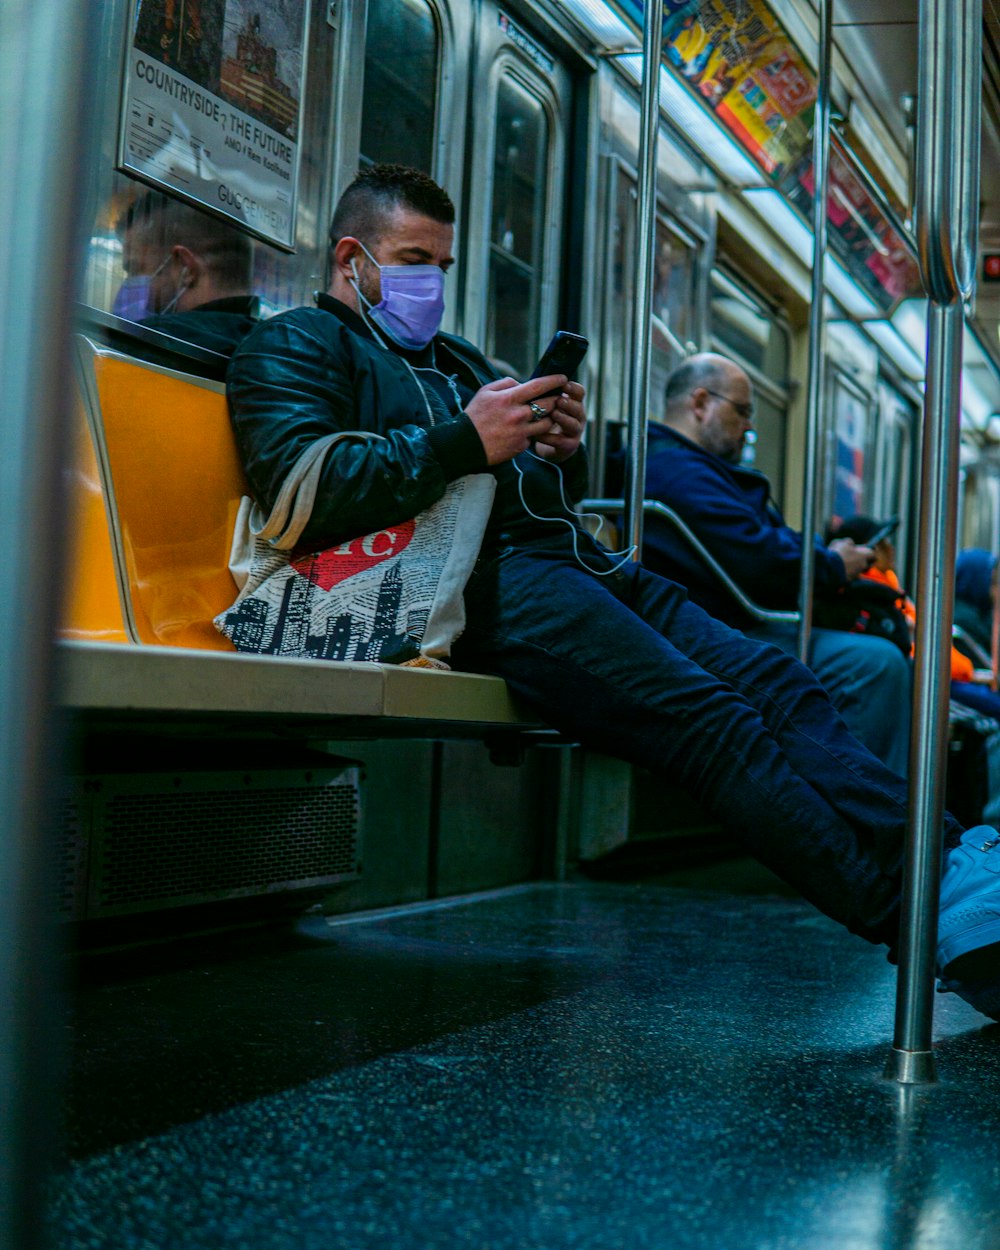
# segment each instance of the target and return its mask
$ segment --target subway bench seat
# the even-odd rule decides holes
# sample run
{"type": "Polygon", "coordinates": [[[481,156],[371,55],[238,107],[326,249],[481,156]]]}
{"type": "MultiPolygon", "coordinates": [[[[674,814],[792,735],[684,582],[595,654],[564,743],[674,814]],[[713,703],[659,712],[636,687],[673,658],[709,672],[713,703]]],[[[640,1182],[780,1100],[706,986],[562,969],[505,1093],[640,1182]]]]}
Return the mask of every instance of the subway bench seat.
{"type": "Polygon", "coordinates": [[[233,601],[236,592],[228,568],[229,546],[240,498],[248,492],[230,426],[223,384],[135,359],[78,334],[75,341],[78,400],[74,412],[73,455],[68,471],[70,551],[67,594],[60,628],[58,702],[69,710],[125,720],[141,717],[239,720],[316,733],[334,717],[338,730],[380,735],[484,736],[494,729],[536,730],[544,728],[517,706],[503,681],[493,677],[356,662],[334,662],[241,654],[212,626],[213,618],[233,601]]]}

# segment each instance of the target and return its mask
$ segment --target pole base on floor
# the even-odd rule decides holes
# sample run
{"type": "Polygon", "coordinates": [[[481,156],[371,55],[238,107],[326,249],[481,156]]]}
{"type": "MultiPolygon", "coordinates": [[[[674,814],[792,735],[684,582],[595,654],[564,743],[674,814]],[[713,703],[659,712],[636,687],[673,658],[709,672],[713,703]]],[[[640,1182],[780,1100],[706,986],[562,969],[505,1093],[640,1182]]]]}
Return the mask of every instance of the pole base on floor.
{"type": "Polygon", "coordinates": [[[937,1081],[933,1051],[905,1051],[893,1047],[890,1051],[883,1074],[885,1078],[903,1084],[927,1084],[937,1081]]]}

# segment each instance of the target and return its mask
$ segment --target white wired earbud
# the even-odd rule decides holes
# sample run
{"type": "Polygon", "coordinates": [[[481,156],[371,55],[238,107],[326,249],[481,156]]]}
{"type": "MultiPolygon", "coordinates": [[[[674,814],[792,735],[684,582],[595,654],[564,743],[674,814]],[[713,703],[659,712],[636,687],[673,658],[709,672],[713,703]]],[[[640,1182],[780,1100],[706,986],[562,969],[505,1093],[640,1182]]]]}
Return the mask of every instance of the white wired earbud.
{"type": "MultiPolygon", "coordinates": [[[[634,544],[622,552],[608,552],[611,557],[621,556],[620,560],[609,569],[599,570],[592,568],[582,557],[579,550],[579,532],[577,526],[564,517],[544,517],[534,512],[527,503],[524,491],[524,471],[514,458],[511,462],[518,476],[518,495],[525,510],[532,518],[545,523],[563,524],[569,528],[572,536],[574,558],[580,567],[595,576],[608,576],[615,573],[630,561],[637,548],[634,544]]],[[[416,375],[419,371],[433,373],[445,379],[453,395],[458,413],[462,411],[464,406],[457,385],[457,375],[448,376],[434,366],[414,366],[403,358],[406,365],[421,391],[432,426],[435,422],[427,396],[416,375]]],[[[573,509],[565,497],[562,473],[558,465],[532,451],[528,451],[533,458],[550,466],[557,475],[561,503],[568,513],[573,509]]],[[[599,523],[599,531],[604,528],[605,518],[595,513],[583,513],[580,518],[595,518],[599,523]]],[[[362,316],[382,346],[388,348],[376,329],[362,312],[362,316]]]]}
{"type": "MultiPolygon", "coordinates": [[[[607,576],[617,572],[629,561],[638,548],[634,545],[623,551],[607,553],[612,557],[622,556],[618,563],[606,570],[598,570],[590,566],[582,557],[579,550],[579,532],[577,526],[565,517],[545,517],[534,512],[527,503],[524,491],[524,471],[514,458],[512,463],[518,475],[518,492],[523,507],[532,518],[540,521],[562,524],[569,528],[572,536],[574,558],[580,567],[595,576],[607,576]]],[[[536,460],[549,465],[557,474],[560,498],[563,506],[567,511],[573,511],[564,494],[562,473],[558,465],[532,451],[528,451],[536,460]]],[[[598,520],[600,529],[604,528],[605,518],[595,513],[583,513],[580,518],[594,518],[598,520]]]]}

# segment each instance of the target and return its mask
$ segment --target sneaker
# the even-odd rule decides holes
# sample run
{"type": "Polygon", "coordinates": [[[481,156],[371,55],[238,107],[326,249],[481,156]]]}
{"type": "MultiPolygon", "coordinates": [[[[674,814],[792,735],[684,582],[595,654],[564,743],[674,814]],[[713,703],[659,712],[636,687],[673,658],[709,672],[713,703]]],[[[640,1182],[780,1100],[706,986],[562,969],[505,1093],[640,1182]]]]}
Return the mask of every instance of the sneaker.
{"type": "Polygon", "coordinates": [[[976,1011],[1000,1023],[1000,977],[991,981],[966,983],[955,980],[941,980],[938,984],[938,993],[952,992],[972,1006],[976,1011]]]}
{"type": "Polygon", "coordinates": [[[965,830],[959,845],[947,854],[941,883],[937,957],[937,974],[946,982],[959,982],[965,987],[978,986],[981,991],[990,984],[1000,992],[1000,835],[992,828],[981,825],[965,830]]]}

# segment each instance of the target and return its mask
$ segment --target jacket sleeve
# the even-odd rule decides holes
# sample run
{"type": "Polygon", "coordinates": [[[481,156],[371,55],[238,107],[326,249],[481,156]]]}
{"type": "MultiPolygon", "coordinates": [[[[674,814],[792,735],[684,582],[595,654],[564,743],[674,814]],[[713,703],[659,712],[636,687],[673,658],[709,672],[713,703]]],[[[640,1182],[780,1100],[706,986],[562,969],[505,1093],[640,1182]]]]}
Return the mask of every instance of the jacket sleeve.
{"type": "Polygon", "coordinates": [[[253,496],[269,511],[286,476],[305,448],[319,437],[335,432],[358,430],[383,435],[381,439],[338,444],[326,455],[321,483],[302,545],[321,547],[405,521],[440,499],[451,479],[486,468],[486,455],[474,426],[465,416],[427,428],[419,390],[373,372],[370,360],[354,359],[335,330],[330,338],[320,336],[313,327],[288,315],[264,323],[248,337],[234,356],[227,375],[227,394],[238,445],[253,496]],[[375,395],[375,402],[362,405],[360,395],[375,395]]]}
{"type": "MultiPolygon", "coordinates": [[[[783,523],[779,518],[762,511],[705,458],[699,455],[671,454],[651,458],[647,483],[647,496],[660,499],[676,510],[721,565],[752,599],[766,607],[792,607],[797,602],[802,553],[802,536],[783,523]]],[[[815,585],[819,591],[835,591],[847,583],[841,558],[816,540],[815,585]]]]}

